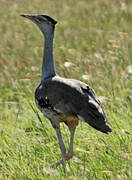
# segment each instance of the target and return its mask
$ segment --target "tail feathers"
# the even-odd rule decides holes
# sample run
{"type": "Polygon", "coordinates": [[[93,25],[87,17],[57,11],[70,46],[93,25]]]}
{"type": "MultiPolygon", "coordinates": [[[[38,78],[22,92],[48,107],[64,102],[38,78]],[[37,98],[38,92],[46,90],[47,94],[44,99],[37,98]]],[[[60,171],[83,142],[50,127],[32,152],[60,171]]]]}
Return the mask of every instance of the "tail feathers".
{"type": "Polygon", "coordinates": [[[106,124],[98,125],[96,123],[96,125],[89,123],[89,125],[96,129],[97,130],[98,130],[104,133],[108,134],[112,132],[112,129],[108,126],[107,122],[106,124]]]}
{"type": "Polygon", "coordinates": [[[78,115],[77,114],[78,119],[80,119],[82,121],[87,123],[94,128],[95,128],[95,129],[107,134],[112,132],[112,130],[107,123],[108,122],[103,121],[103,123],[96,123],[98,122],[97,120],[95,124],[93,121],[89,122],[85,120],[82,116],[78,115]]]}
{"type": "Polygon", "coordinates": [[[111,128],[107,125],[106,124],[99,129],[101,132],[102,132],[107,134],[112,132],[111,128]]]}

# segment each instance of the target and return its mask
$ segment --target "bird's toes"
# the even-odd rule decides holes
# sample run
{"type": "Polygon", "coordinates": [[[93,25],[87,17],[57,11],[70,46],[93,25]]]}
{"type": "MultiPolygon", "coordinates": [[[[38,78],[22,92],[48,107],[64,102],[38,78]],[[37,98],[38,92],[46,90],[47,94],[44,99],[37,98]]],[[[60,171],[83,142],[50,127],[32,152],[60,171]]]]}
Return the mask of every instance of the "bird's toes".
{"type": "Polygon", "coordinates": [[[51,168],[55,169],[56,168],[61,164],[63,164],[63,160],[62,160],[58,161],[58,162],[51,165],[51,168]]]}
{"type": "Polygon", "coordinates": [[[50,168],[55,169],[56,167],[56,163],[55,163],[51,165],[50,168]]]}

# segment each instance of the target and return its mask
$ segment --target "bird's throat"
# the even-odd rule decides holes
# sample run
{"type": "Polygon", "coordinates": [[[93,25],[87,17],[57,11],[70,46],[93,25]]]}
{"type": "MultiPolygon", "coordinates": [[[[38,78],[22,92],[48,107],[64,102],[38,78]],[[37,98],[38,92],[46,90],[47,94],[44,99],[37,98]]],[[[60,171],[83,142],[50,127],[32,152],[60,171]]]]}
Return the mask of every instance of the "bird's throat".
{"type": "Polygon", "coordinates": [[[50,34],[50,32],[43,37],[45,37],[44,48],[43,60],[42,69],[42,81],[44,81],[49,78],[55,76],[56,73],[55,72],[54,62],[53,51],[53,46],[54,34],[52,31],[50,34]]]}

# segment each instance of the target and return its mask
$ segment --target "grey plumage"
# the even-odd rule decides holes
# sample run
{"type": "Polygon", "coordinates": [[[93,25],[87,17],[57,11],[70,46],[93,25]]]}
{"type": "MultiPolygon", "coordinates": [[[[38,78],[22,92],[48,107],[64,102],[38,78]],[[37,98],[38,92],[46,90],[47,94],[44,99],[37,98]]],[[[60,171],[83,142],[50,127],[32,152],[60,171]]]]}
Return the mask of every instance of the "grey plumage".
{"type": "Polygon", "coordinates": [[[109,132],[110,130],[107,124],[106,116],[102,106],[100,102],[97,98],[92,88],[90,87],[86,84],[76,80],[72,79],[68,79],[62,78],[58,76],[53,77],[53,78],[41,83],[41,84],[43,88],[39,89],[40,85],[36,90],[35,94],[35,98],[39,101],[38,97],[42,97],[43,100],[46,97],[50,98],[49,99],[49,104],[50,104],[56,109],[58,109],[58,112],[62,112],[59,114],[63,114],[72,115],[76,117],[82,117],[86,123],[90,124],[93,127],[105,133],[109,132]]]}
{"type": "Polygon", "coordinates": [[[87,123],[96,129],[104,133],[108,133],[111,132],[111,128],[108,125],[105,112],[100,102],[96,96],[94,90],[86,84],[80,81],[73,79],[68,79],[57,76],[55,70],[54,66],[53,49],[53,44],[55,25],[58,22],[46,15],[21,15],[27,18],[34,22],[38,26],[42,32],[45,38],[44,51],[42,70],[42,76],[40,85],[37,88],[35,92],[35,98],[37,106],[40,110],[50,121],[52,125],[56,131],[59,143],[62,156],[62,160],[61,160],[55,164],[56,167],[62,163],[64,168],[65,173],[65,160],[70,159],[73,155],[73,140],[76,127],[78,124],[79,120],[83,121],[87,123]],[[60,122],[64,122],[69,128],[71,134],[70,139],[69,151],[66,154],[66,149],[61,136],[60,127],[60,122]]]}

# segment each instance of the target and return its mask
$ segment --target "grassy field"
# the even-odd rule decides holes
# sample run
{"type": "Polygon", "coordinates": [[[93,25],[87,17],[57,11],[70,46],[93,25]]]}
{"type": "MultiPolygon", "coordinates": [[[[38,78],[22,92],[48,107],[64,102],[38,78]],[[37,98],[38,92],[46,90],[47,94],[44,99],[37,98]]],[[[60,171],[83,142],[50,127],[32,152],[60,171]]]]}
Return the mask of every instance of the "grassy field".
{"type": "MultiPolygon", "coordinates": [[[[70,180],[132,180],[132,5],[131,1],[97,0],[89,1],[91,0],[55,0],[27,0],[14,0],[12,1],[0,0],[0,180],[48,180],[61,180],[65,179],[70,180]],[[113,130],[112,134],[108,136],[95,130],[87,124],[81,122],[76,131],[74,143],[74,158],[67,163],[67,170],[66,179],[63,175],[63,169],[61,166],[54,170],[50,169],[50,165],[61,158],[56,134],[50,123],[38,110],[34,102],[34,93],[35,89],[39,83],[41,75],[41,70],[43,43],[42,35],[35,25],[19,16],[22,13],[40,13],[47,14],[58,20],[56,28],[54,50],[56,69],[58,74],[64,77],[69,77],[78,79],[87,83],[95,89],[96,93],[102,101],[105,107],[109,122],[113,130]]],[[[69,135],[68,128],[62,125],[63,138],[66,143],[66,147],[68,147],[69,135]]]]}

